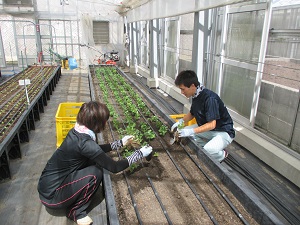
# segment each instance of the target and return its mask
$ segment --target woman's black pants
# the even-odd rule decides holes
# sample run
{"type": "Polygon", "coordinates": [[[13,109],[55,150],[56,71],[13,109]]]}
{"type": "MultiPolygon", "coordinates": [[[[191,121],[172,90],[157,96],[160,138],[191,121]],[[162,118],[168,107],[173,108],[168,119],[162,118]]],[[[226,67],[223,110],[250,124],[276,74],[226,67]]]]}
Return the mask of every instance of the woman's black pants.
{"type": "Polygon", "coordinates": [[[91,203],[92,197],[97,190],[101,183],[103,175],[103,170],[95,165],[91,165],[80,170],[75,171],[68,176],[60,187],[57,189],[55,194],[51,201],[47,202],[48,203],[44,202],[44,205],[52,209],[67,209],[67,217],[76,222],[77,220],[82,218],[86,216],[86,210],[91,203]]]}

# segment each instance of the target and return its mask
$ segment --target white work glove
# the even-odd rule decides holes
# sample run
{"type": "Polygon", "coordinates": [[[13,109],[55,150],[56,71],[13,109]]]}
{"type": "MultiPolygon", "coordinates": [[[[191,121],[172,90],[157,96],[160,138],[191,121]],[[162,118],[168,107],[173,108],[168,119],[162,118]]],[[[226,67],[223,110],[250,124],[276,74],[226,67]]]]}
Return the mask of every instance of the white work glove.
{"type": "Polygon", "coordinates": [[[132,135],[127,135],[122,138],[122,142],[123,146],[126,146],[129,142],[130,140],[134,138],[134,136],[132,135]]]}
{"type": "Polygon", "coordinates": [[[176,123],[173,124],[171,128],[171,132],[174,132],[174,130],[177,126],[178,127],[179,124],[184,123],[184,120],[183,119],[179,119],[176,123]]]}
{"type": "Polygon", "coordinates": [[[192,135],[195,134],[194,129],[192,128],[188,128],[184,129],[179,129],[178,132],[179,133],[179,137],[187,137],[192,135]]]}
{"type": "Polygon", "coordinates": [[[140,151],[142,152],[143,156],[143,157],[147,157],[150,153],[151,154],[153,148],[150,146],[145,146],[141,148],[140,151]]]}
{"type": "Polygon", "coordinates": [[[137,150],[131,155],[127,157],[126,157],[128,161],[129,165],[129,166],[137,161],[142,159],[144,157],[148,156],[152,151],[152,147],[150,146],[145,146],[141,148],[142,149],[137,150]]]}

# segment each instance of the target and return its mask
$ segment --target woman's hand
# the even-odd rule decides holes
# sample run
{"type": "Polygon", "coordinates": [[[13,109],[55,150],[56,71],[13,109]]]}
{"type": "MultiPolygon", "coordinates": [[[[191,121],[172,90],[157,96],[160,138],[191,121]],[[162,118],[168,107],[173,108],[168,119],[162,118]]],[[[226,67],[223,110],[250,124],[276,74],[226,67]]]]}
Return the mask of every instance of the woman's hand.
{"type": "Polygon", "coordinates": [[[134,163],[138,161],[139,160],[141,160],[144,156],[148,161],[152,158],[148,159],[147,159],[147,155],[148,157],[152,152],[152,147],[148,145],[147,145],[143,147],[138,150],[134,151],[133,154],[127,157],[126,157],[128,161],[129,165],[129,166],[134,163]]]}
{"type": "Polygon", "coordinates": [[[125,146],[129,144],[132,139],[133,141],[134,136],[132,135],[127,135],[122,138],[122,142],[123,146],[125,146]]]}
{"type": "Polygon", "coordinates": [[[142,152],[143,156],[143,157],[147,157],[150,153],[151,154],[153,148],[150,146],[148,145],[143,147],[139,150],[142,152]]]}

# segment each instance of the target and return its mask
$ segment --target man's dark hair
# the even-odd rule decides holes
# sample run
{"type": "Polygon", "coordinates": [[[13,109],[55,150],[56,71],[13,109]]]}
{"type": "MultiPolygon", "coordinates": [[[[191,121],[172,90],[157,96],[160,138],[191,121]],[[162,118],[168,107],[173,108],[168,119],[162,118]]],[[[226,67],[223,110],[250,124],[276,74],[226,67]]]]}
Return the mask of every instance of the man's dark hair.
{"type": "Polygon", "coordinates": [[[97,101],[91,101],[87,103],[84,103],[81,107],[77,116],[77,123],[78,123],[85,126],[89,129],[93,131],[95,133],[99,133],[104,130],[105,125],[107,121],[109,118],[109,111],[106,105],[97,101]]]}
{"type": "Polygon", "coordinates": [[[200,84],[198,80],[197,75],[194,71],[190,70],[184,70],[179,73],[175,80],[175,85],[178,86],[183,84],[184,86],[189,87],[193,84],[197,87],[200,84]]]}

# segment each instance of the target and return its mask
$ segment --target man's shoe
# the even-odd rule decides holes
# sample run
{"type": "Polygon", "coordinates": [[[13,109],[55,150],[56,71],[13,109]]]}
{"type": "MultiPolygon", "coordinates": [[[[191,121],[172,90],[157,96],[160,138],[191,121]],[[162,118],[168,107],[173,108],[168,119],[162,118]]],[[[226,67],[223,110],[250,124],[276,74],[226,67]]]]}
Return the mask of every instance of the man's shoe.
{"type": "Polygon", "coordinates": [[[91,225],[93,223],[92,219],[88,216],[85,217],[77,220],[77,224],[80,225],[91,225]]]}
{"type": "Polygon", "coordinates": [[[228,156],[230,154],[226,151],[228,150],[224,150],[225,155],[223,160],[220,161],[221,164],[228,156]]]}

